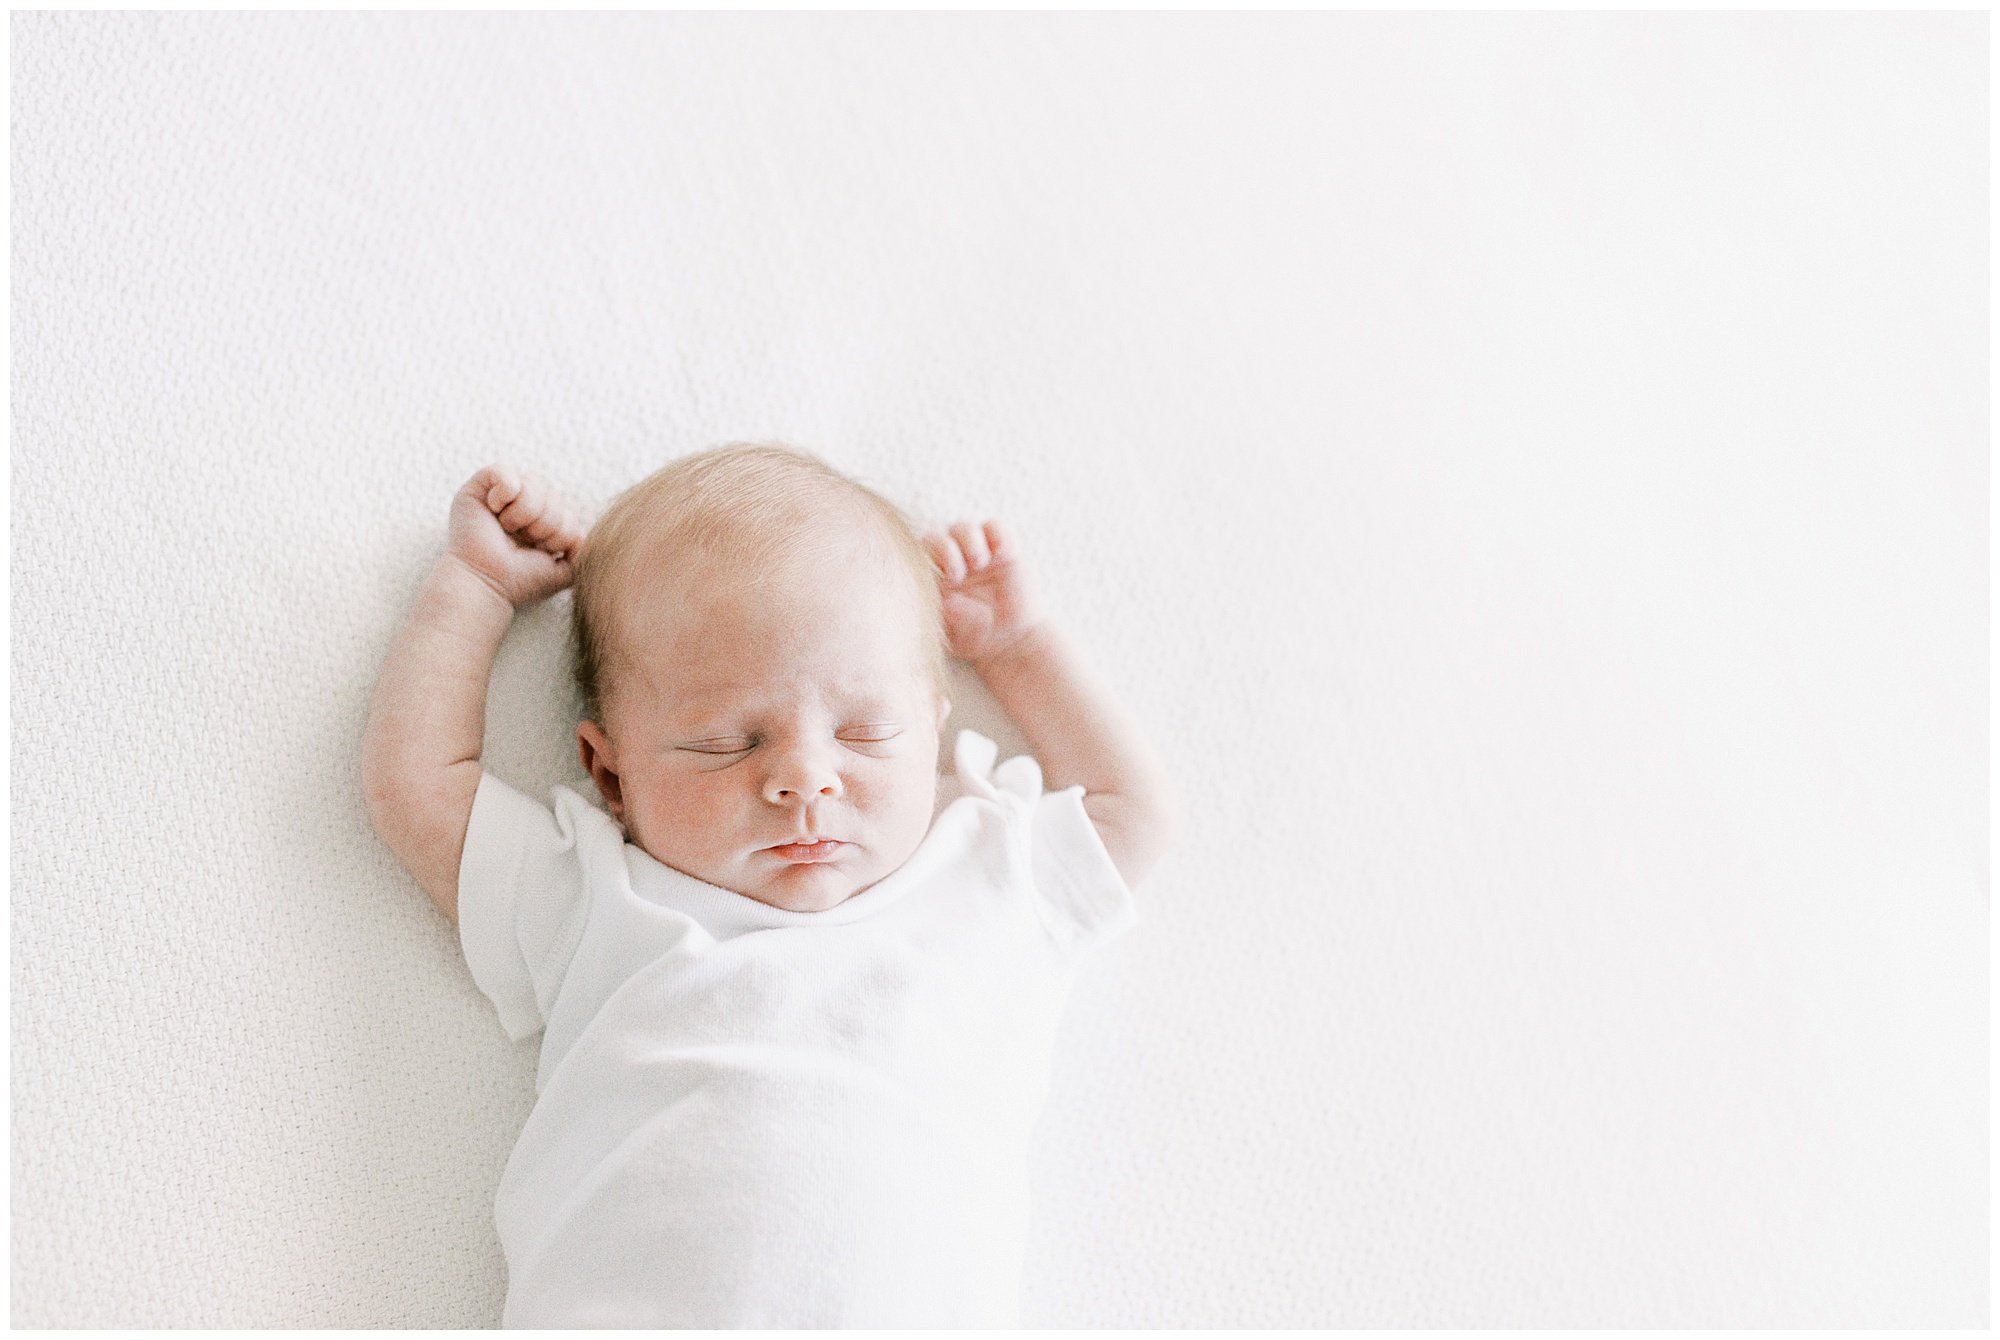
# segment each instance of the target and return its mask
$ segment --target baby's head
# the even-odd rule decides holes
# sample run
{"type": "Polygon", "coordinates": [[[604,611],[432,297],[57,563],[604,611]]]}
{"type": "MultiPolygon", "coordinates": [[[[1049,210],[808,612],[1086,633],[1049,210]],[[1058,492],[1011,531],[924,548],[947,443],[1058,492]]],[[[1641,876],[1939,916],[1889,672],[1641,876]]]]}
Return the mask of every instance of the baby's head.
{"type": "Polygon", "coordinates": [[[810,455],[780,446],[727,446],[680,459],[623,493],[590,532],[577,558],[573,601],[575,670],[586,718],[577,728],[582,762],[631,840],[669,867],[773,906],[807,912],[829,909],[899,868],[925,837],[935,804],[939,736],[950,705],[945,695],[947,656],[936,575],[920,539],[899,508],[810,455]],[[838,840],[825,854],[772,850],[810,839],[838,840]]]}

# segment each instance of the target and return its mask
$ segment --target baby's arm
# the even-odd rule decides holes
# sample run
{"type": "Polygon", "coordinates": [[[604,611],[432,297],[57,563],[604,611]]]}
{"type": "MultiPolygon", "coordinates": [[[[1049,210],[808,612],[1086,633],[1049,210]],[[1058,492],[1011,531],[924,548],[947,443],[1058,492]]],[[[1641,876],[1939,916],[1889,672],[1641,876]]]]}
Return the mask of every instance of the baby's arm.
{"type": "Polygon", "coordinates": [[[1064,632],[1045,615],[1024,574],[1017,545],[1007,527],[990,519],[981,525],[961,522],[925,538],[940,572],[945,619],[953,654],[972,665],[994,696],[1029,737],[1049,791],[1083,784],[1085,809],[1127,885],[1135,887],[1170,847],[1177,821],[1174,794],[1163,765],[1132,719],[1091,673],[1064,632]]]}
{"type": "Polygon", "coordinates": [[[561,503],[541,481],[502,467],[486,467],[469,480],[452,502],[448,550],[437,560],[384,664],[375,692],[363,746],[363,793],[375,830],[448,918],[456,922],[458,867],[481,773],[485,702],[491,666],[517,607],[544,599],[570,584],[572,560],[583,536],[561,503]]]}

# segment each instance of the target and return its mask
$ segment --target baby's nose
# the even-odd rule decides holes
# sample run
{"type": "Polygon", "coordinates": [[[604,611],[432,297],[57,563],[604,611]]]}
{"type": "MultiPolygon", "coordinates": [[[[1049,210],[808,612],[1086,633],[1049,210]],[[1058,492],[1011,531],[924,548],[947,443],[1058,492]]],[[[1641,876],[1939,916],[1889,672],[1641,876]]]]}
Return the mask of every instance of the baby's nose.
{"type": "Polygon", "coordinates": [[[775,804],[807,802],[817,799],[838,797],[841,793],[841,783],[837,770],[820,758],[795,754],[776,765],[766,779],[764,788],[767,799],[775,804]]]}
{"type": "Polygon", "coordinates": [[[801,799],[838,797],[839,791],[837,783],[830,782],[816,787],[809,786],[791,787],[779,786],[774,783],[767,787],[767,797],[775,803],[780,803],[801,799]]]}

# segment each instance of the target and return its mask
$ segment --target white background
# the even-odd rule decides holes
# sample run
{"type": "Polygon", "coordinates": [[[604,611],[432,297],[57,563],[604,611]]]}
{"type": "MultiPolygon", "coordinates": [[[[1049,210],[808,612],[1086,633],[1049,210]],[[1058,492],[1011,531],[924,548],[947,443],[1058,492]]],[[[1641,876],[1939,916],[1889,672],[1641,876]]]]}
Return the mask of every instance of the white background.
{"type": "MultiPolygon", "coordinates": [[[[489,1325],[504,1291],[489,1197],[532,1098],[533,1044],[508,1045],[443,921],[368,830],[356,757],[371,681],[469,472],[496,457],[547,473],[589,511],[670,456],[735,438],[781,438],[815,450],[932,519],[1012,519],[1058,607],[1167,755],[1192,810],[1182,846],[1140,893],[1147,920],[1079,988],[1038,1146],[1030,1322],[1113,1326],[1980,1326],[1986,1322],[1987,20],[1983,14],[69,15],[13,17],[13,1321],[26,1325],[489,1325]]],[[[488,764],[526,788],[576,783],[560,599],[519,619],[495,676],[488,764]]],[[[1022,743],[968,679],[956,721],[1022,743]]]]}

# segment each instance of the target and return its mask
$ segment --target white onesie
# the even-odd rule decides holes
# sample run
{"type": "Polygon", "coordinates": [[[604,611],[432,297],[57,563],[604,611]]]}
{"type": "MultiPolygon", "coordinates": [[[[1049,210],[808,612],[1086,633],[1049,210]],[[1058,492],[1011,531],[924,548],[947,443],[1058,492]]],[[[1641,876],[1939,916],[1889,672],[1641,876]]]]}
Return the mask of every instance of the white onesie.
{"type": "Polygon", "coordinates": [[[783,911],[668,868],[628,842],[609,816],[569,788],[555,787],[553,812],[488,774],[478,787],[459,875],[460,938],[471,973],[516,1041],[543,1029],[535,1104],[500,1181],[495,1216],[509,1271],[504,1327],[1014,1327],[1027,1217],[1025,1154],[1042,1103],[1055,1027],[1080,953],[1132,924],[1133,899],[1082,807],[1082,787],[1044,793],[1039,765],[1023,755],[994,768],[995,742],[966,730],[955,741],[956,790],[909,861],[876,884],[823,913],[783,911]]]}

